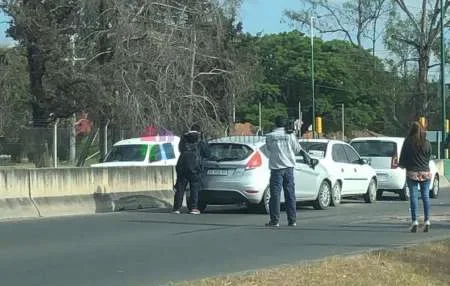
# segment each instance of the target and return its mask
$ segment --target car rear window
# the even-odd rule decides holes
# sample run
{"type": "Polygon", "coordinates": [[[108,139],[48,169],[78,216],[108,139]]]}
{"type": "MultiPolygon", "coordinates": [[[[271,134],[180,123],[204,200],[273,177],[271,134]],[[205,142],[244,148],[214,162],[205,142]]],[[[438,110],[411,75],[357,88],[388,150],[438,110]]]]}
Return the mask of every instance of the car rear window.
{"type": "Polygon", "coordinates": [[[123,145],[113,146],[111,151],[105,159],[104,162],[117,162],[117,161],[121,162],[140,161],[144,161],[147,151],[148,145],[140,144],[135,145],[123,145]]]}
{"type": "Polygon", "coordinates": [[[360,156],[373,157],[390,157],[397,156],[397,145],[395,142],[381,141],[369,140],[371,141],[360,141],[352,142],[351,144],[360,155],[360,156]]]}
{"type": "Polygon", "coordinates": [[[246,145],[242,144],[228,143],[210,143],[209,145],[211,156],[211,160],[216,161],[241,161],[246,159],[254,152],[251,148],[246,145]]]}
{"type": "Polygon", "coordinates": [[[324,158],[327,150],[327,143],[325,142],[300,142],[300,144],[303,150],[304,150],[310,155],[315,157],[324,158]]]}

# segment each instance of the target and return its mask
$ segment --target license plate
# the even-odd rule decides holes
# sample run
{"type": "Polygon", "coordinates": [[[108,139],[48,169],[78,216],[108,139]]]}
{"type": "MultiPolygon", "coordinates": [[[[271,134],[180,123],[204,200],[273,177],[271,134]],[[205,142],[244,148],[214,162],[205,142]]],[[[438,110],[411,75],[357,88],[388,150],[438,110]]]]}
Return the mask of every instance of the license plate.
{"type": "Polygon", "coordinates": [[[207,170],[207,175],[214,176],[227,176],[228,174],[228,170],[226,169],[211,169],[207,170]]]}

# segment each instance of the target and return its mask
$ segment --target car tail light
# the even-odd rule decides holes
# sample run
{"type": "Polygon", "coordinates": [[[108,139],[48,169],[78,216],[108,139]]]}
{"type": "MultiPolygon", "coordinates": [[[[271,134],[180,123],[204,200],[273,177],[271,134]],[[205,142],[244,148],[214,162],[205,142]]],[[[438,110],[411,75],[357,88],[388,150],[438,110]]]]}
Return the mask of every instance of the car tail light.
{"type": "Polygon", "coordinates": [[[255,152],[252,156],[248,162],[246,166],[246,169],[253,169],[262,166],[262,158],[260,153],[259,152],[255,152]]]}
{"type": "Polygon", "coordinates": [[[398,157],[394,155],[391,159],[391,169],[396,169],[398,166],[398,157]]]}

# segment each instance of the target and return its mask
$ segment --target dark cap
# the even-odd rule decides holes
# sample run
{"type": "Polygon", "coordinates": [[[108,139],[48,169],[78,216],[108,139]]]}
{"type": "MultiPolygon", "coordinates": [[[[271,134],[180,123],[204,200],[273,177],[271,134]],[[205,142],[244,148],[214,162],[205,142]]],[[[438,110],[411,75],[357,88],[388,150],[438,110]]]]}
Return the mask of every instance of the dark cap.
{"type": "Polygon", "coordinates": [[[286,119],[282,116],[277,116],[275,119],[275,126],[278,128],[286,127],[286,119]]]}

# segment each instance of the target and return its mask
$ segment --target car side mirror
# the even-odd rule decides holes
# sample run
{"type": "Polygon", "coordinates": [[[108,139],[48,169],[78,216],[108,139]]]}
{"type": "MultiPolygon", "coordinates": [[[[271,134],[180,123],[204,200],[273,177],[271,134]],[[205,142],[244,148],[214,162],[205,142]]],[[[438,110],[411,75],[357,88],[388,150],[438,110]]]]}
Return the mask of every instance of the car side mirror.
{"type": "Polygon", "coordinates": [[[312,169],[316,169],[314,168],[318,165],[319,161],[319,160],[315,158],[311,158],[310,161],[310,166],[312,169]]]}
{"type": "Polygon", "coordinates": [[[361,158],[359,160],[359,164],[364,165],[365,165],[369,164],[368,160],[361,158]]]}

